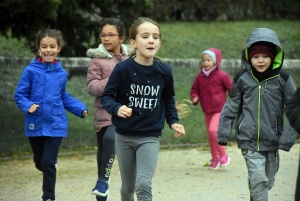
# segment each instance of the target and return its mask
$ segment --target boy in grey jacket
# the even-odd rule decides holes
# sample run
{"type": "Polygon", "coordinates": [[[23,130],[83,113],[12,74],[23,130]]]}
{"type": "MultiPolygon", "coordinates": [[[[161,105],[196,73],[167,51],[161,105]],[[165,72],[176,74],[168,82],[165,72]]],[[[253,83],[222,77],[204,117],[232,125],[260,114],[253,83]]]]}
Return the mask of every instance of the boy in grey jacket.
{"type": "Polygon", "coordinates": [[[242,62],[244,69],[235,76],[230,97],[224,106],[221,113],[218,131],[218,143],[225,146],[229,141],[232,130],[233,121],[236,119],[235,135],[238,146],[242,153],[245,159],[248,170],[248,183],[250,191],[250,198],[254,201],[268,201],[268,192],[274,185],[274,179],[279,167],[279,149],[287,151],[294,145],[296,137],[296,131],[289,125],[284,126],[284,105],[290,100],[294,93],[296,88],[291,76],[282,70],[284,53],[276,33],[272,30],[267,28],[256,28],[250,35],[242,51],[242,62]]]}

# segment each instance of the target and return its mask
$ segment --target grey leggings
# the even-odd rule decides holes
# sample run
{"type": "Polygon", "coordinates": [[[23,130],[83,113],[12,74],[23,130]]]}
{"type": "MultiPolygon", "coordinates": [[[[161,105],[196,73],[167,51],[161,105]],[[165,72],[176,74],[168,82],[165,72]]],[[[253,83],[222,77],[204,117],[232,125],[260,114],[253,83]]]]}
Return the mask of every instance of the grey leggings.
{"type": "Polygon", "coordinates": [[[152,201],[152,178],[154,174],[156,167],[158,159],[159,147],[160,145],[158,137],[152,137],[130,136],[121,135],[116,133],[115,139],[116,145],[116,151],[118,159],[119,167],[121,175],[122,185],[120,190],[121,196],[121,201],[132,201],[134,197],[135,191],[137,196],[138,201],[152,201]]]}
{"type": "Polygon", "coordinates": [[[249,150],[242,150],[242,153],[245,159],[248,170],[248,181],[250,192],[251,200],[256,201],[268,201],[268,191],[273,187],[275,180],[275,176],[279,168],[279,155],[278,151],[271,151],[261,152],[249,150]]]}

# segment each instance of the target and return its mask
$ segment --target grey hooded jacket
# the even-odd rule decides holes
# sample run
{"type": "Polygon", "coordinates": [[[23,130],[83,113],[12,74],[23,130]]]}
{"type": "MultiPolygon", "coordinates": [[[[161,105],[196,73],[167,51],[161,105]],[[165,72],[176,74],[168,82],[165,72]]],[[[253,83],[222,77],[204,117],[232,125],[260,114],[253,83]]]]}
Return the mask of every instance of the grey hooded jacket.
{"type": "Polygon", "coordinates": [[[267,28],[257,28],[250,35],[242,51],[242,62],[244,69],[235,76],[230,97],[224,106],[221,113],[218,131],[218,140],[219,144],[227,145],[232,131],[233,121],[236,120],[235,125],[235,136],[239,149],[244,149],[260,151],[270,151],[279,149],[289,151],[296,141],[296,132],[288,123],[284,128],[284,106],[292,97],[296,89],[295,85],[290,75],[282,70],[282,66],[284,57],[284,53],[278,38],[275,32],[267,28]],[[248,60],[247,55],[248,49],[253,43],[263,41],[272,43],[277,46],[275,60],[271,63],[272,71],[270,76],[261,82],[260,82],[252,75],[251,64],[248,60]]]}

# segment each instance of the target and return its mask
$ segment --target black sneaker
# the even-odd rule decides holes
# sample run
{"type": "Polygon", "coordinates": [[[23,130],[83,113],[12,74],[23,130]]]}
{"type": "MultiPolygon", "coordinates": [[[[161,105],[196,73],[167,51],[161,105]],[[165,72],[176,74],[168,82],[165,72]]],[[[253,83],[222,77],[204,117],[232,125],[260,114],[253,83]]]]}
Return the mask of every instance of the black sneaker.
{"type": "Polygon", "coordinates": [[[102,196],[96,196],[96,200],[99,201],[108,201],[109,195],[108,195],[104,197],[102,196]]]}

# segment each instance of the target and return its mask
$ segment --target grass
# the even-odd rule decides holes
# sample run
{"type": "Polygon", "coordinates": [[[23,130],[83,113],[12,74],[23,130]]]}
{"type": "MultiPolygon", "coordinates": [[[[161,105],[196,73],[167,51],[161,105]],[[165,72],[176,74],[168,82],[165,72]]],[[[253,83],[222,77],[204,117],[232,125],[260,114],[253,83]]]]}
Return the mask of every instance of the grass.
{"type": "Polygon", "coordinates": [[[222,50],[223,58],[232,59],[240,59],[241,51],[246,41],[253,29],[260,27],[266,27],[274,30],[277,34],[285,51],[285,58],[294,59],[299,58],[300,52],[300,23],[297,21],[239,21],[237,22],[213,22],[209,23],[199,22],[185,22],[161,23],[162,41],[162,45],[158,55],[163,58],[199,58],[200,53],[205,49],[211,47],[216,47],[222,50]]]}
{"type": "Polygon", "coordinates": [[[25,39],[17,40],[19,39],[14,39],[10,38],[8,39],[3,36],[0,35],[0,56],[20,56],[27,57],[25,56],[33,57],[35,54],[30,51],[29,47],[27,47],[25,39]]]}
{"type": "MultiPolygon", "coordinates": [[[[240,56],[243,46],[253,29],[260,27],[266,27],[272,29],[276,32],[285,51],[285,58],[290,59],[295,59],[299,58],[300,52],[300,23],[296,21],[278,20],[280,21],[247,21],[225,22],[172,22],[160,23],[162,35],[162,46],[158,53],[159,56],[163,58],[199,58],[200,53],[205,49],[209,47],[216,47],[222,50],[223,54],[223,58],[232,59],[240,59],[240,56]]],[[[6,39],[0,35],[0,56],[34,56],[34,53],[31,53],[27,47],[25,39],[19,41],[16,39],[6,39]]],[[[81,55],[84,57],[87,55],[81,55]]]]}

